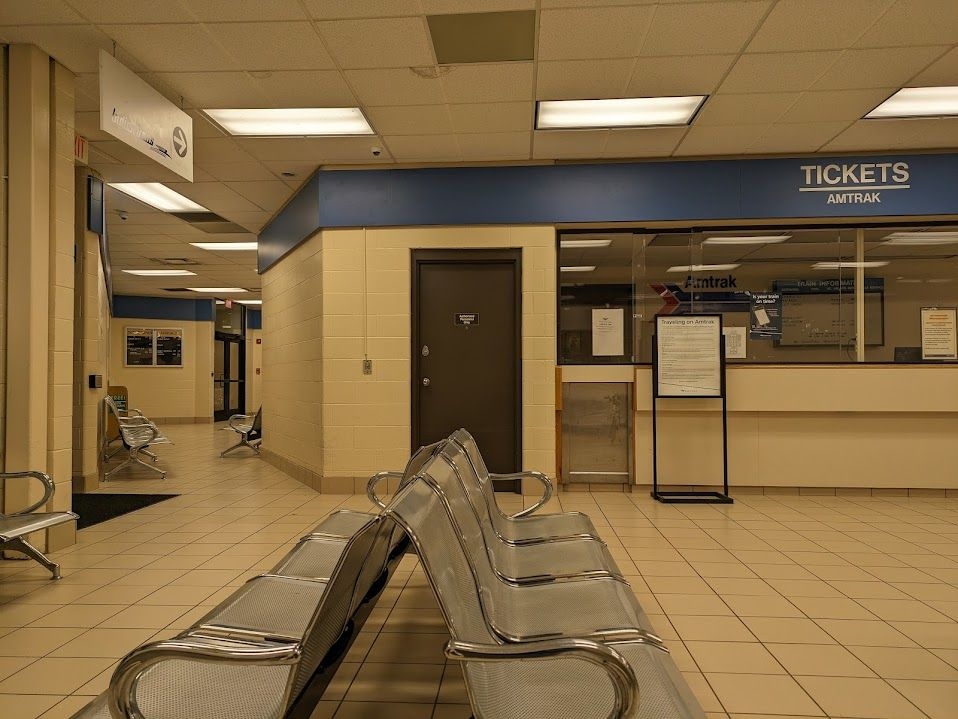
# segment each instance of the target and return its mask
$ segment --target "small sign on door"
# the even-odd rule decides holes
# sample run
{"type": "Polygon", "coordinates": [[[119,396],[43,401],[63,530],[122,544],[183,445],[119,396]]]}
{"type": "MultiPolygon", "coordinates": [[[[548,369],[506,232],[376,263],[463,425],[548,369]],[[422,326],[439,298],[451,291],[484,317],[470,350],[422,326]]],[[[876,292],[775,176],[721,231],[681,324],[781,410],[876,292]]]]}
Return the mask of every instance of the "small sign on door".
{"type": "Polygon", "coordinates": [[[470,326],[479,324],[479,313],[455,313],[455,325],[461,325],[470,326]]]}

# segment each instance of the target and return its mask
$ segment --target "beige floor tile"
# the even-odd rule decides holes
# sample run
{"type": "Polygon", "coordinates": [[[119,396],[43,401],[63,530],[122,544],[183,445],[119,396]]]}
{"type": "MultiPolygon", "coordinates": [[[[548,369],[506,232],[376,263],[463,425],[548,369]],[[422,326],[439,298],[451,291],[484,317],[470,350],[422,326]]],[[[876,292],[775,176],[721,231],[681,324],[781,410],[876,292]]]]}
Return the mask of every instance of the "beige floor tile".
{"type": "Polygon", "coordinates": [[[102,671],[112,663],[110,659],[96,658],[58,658],[47,657],[38,660],[0,682],[0,694],[52,694],[67,695],[74,691],[102,671]]]}
{"type": "Polygon", "coordinates": [[[837,641],[846,646],[878,646],[901,647],[914,646],[914,642],[891,625],[879,620],[841,620],[819,619],[815,621],[837,641]]]}
{"type": "Polygon", "coordinates": [[[693,561],[692,566],[697,573],[704,578],[753,578],[756,576],[754,572],[743,564],[736,562],[709,562],[693,561]]]}
{"type": "Polygon", "coordinates": [[[948,622],[948,617],[922,602],[909,599],[862,599],[858,602],[881,619],[889,621],[948,622]]]}
{"type": "Polygon", "coordinates": [[[76,604],[60,608],[34,621],[30,626],[35,627],[72,627],[91,628],[98,625],[126,608],[126,605],[116,604],[76,604]]]}
{"type": "Polygon", "coordinates": [[[91,697],[85,696],[68,696],[47,711],[42,714],[38,719],[71,719],[75,713],[81,709],[89,703],[91,697]]]}
{"type": "Polygon", "coordinates": [[[349,663],[343,662],[338,669],[326,689],[323,695],[324,699],[338,701],[344,698],[356,675],[362,665],[359,663],[349,663]]]}
{"type": "Polygon", "coordinates": [[[809,597],[792,597],[790,601],[807,616],[811,618],[846,619],[873,619],[876,617],[852,599],[844,598],[809,597]]]}
{"type": "Polygon", "coordinates": [[[37,659],[26,657],[0,657],[0,680],[1,680],[21,670],[37,659]]]}
{"type": "Polygon", "coordinates": [[[931,719],[954,719],[958,705],[958,686],[953,682],[902,680],[890,680],[891,685],[919,708],[931,719]]]}
{"type": "Polygon", "coordinates": [[[28,627],[20,629],[0,638],[0,656],[9,657],[41,657],[54,650],[62,644],[75,638],[85,631],[81,628],[48,628],[28,627]]]}
{"type": "Polygon", "coordinates": [[[446,704],[467,704],[468,706],[469,701],[461,667],[457,662],[449,662],[445,666],[437,701],[446,704]]]}
{"type": "Polygon", "coordinates": [[[60,608],[63,605],[49,604],[32,604],[27,599],[23,602],[11,603],[0,605],[0,626],[11,628],[23,627],[60,608]]]}
{"type": "Polygon", "coordinates": [[[829,644],[835,641],[810,619],[802,618],[744,617],[742,620],[753,634],[762,642],[771,643],[829,644]]]}
{"type": "Polygon", "coordinates": [[[450,704],[436,704],[432,719],[471,719],[472,715],[471,709],[468,705],[450,704]]]}
{"type": "Polygon", "coordinates": [[[367,663],[362,665],[346,694],[346,701],[417,702],[432,703],[437,696],[443,672],[443,666],[430,664],[402,664],[396,665],[372,663],[367,663]]]}
{"type": "Polygon", "coordinates": [[[686,641],[685,645],[701,672],[706,674],[717,672],[760,674],[782,674],[786,673],[780,664],[759,642],[726,642],[686,641]]]}
{"type": "Polygon", "coordinates": [[[48,656],[55,657],[120,658],[141,644],[149,640],[154,633],[151,629],[115,629],[99,627],[87,631],[52,651],[48,656]]]}
{"type": "Polygon", "coordinates": [[[871,670],[844,647],[834,644],[823,645],[815,644],[766,644],[765,646],[785,668],[791,675],[813,675],[847,677],[874,677],[875,673],[871,670]]]}
{"type": "Polygon", "coordinates": [[[691,565],[684,561],[657,561],[647,560],[636,564],[643,577],[696,577],[696,571],[691,565]]]}
{"type": "Polygon", "coordinates": [[[720,595],[777,596],[777,591],[762,579],[756,578],[710,578],[707,583],[720,595]]]}
{"type": "MultiPolygon", "coordinates": [[[[655,599],[666,614],[708,616],[732,616],[733,612],[725,602],[715,595],[656,594],[655,599]]],[[[642,604],[647,611],[652,610],[642,604]]]]}
{"type": "Polygon", "coordinates": [[[365,658],[365,662],[444,664],[446,660],[443,651],[445,644],[448,640],[448,636],[440,634],[381,633],[375,640],[365,658]]]}
{"type": "Polygon", "coordinates": [[[203,603],[217,590],[215,588],[207,587],[168,586],[153,590],[148,590],[148,593],[134,604],[140,605],[188,606],[203,603]]]}
{"type": "Polygon", "coordinates": [[[783,596],[790,599],[794,597],[841,597],[842,595],[833,587],[829,583],[819,580],[767,579],[768,583],[783,596]]]}
{"type": "Polygon", "coordinates": [[[714,617],[670,615],[669,619],[679,636],[686,641],[731,641],[754,642],[755,638],[741,620],[735,617],[718,616],[714,617]]]}
{"type": "Polygon", "coordinates": [[[0,694],[0,716],[18,719],[35,719],[59,702],[64,697],[53,695],[22,695],[0,694]]]}
{"type": "Polygon", "coordinates": [[[779,596],[723,595],[722,599],[733,611],[737,615],[741,617],[752,616],[779,617],[803,617],[802,613],[790,602],[779,596]]]}
{"type": "Polygon", "coordinates": [[[432,702],[415,704],[411,703],[367,702],[345,701],[340,706],[335,715],[336,719],[379,719],[384,716],[393,719],[431,719],[433,710],[432,702]]]}
{"type": "Polygon", "coordinates": [[[132,606],[109,618],[102,626],[110,628],[149,629],[159,629],[164,628],[186,612],[193,608],[192,606],[132,606]]]}
{"type": "Polygon", "coordinates": [[[886,682],[876,678],[861,678],[806,676],[798,676],[797,680],[814,699],[830,716],[857,719],[925,719],[921,712],[886,682]]]}
{"type": "Polygon", "coordinates": [[[448,634],[445,622],[439,610],[426,610],[414,608],[402,608],[396,607],[389,612],[388,618],[382,628],[383,632],[439,633],[444,635],[448,634]]]}
{"type": "Polygon", "coordinates": [[[850,650],[877,673],[881,677],[887,679],[917,679],[958,681],[958,670],[926,649],[913,647],[859,647],[851,646],[850,650]]]}
{"type": "Polygon", "coordinates": [[[772,675],[716,673],[705,676],[726,710],[731,713],[785,713],[812,716],[825,715],[797,682],[789,676],[772,675]]]}
{"type": "Polygon", "coordinates": [[[715,595],[714,590],[702,579],[698,577],[689,577],[649,576],[642,574],[654,594],[696,594],[715,595]]]}
{"type": "Polygon", "coordinates": [[[693,693],[702,709],[706,712],[723,712],[724,708],[704,675],[698,672],[684,672],[683,676],[689,687],[693,693]]]}
{"type": "Polygon", "coordinates": [[[845,596],[853,598],[876,599],[908,599],[909,595],[882,581],[833,581],[829,583],[845,596]]]}

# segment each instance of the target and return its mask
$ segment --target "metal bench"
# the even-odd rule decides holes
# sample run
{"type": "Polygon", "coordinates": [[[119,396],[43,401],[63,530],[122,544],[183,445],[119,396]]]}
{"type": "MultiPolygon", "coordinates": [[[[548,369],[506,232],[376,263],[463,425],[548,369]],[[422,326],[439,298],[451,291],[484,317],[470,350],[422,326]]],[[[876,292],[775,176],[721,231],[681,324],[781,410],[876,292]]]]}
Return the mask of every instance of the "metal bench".
{"type": "Polygon", "coordinates": [[[498,580],[488,564],[487,555],[459,533],[433,473],[452,472],[450,465],[437,459],[398,493],[384,513],[403,528],[417,550],[429,582],[435,592],[452,638],[446,646],[446,657],[462,662],[469,700],[476,719],[550,719],[561,716],[573,719],[616,719],[624,716],[645,719],[704,719],[705,716],[661,641],[643,629],[644,617],[631,599],[620,593],[596,590],[612,583],[606,579],[509,588],[498,580]],[[508,593],[495,590],[505,586],[508,593]]]}
{"type": "Polygon", "coordinates": [[[49,512],[35,512],[33,511],[47,504],[55,493],[55,486],[52,480],[47,474],[36,471],[0,473],[0,480],[32,478],[41,482],[44,487],[44,493],[41,499],[24,509],[10,513],[0,513],[0,550],[11,550],[20,552],[35,560],[51,572],[53,579],[61,579],[60,566],[48,558],[26,539],[29,534],[78,519],[78,515],[71,511],[49,512]]]}
{"type": "Polygon", "coordinates": [[[262,440],[262,421],[261,417],[262,410],[261,406],[255,414],[234,414],[228,418],[228,428],[241,436],[238,443],[226,449],[220,453],[220,457],[224,457],[229,453],[241,447],[248,447],[253,450],[255,454],[259,454],[262,440]]]}
{"type": "Polygon", "coordinates": [[[116,420],[119,431],[119,438],[124,448],[129,451],[129,455],[120,465],[104,473],[104,478],[108,479],[118,471],[133,464],[138,464],[160,474],[164,480],[167,472],[144,461],[140,455],[150,456],[155,463],[158,458],[148,448],[154,445],[171,443],[169,439],[165,437],[154,423],[137,410],[133,410],[129,413],[121,413],[112,398],[108,396],[104,398],[104,404],[108,413],[113,415],[116,420]]]}

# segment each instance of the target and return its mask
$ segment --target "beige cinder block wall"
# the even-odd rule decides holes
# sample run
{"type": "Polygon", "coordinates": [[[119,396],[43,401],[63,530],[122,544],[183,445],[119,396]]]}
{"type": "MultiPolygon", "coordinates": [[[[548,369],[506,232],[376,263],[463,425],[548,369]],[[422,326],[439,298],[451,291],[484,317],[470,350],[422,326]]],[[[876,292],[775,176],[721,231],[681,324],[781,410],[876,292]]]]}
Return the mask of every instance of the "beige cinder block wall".
{"type": "Polygon", "coordinates": [[[246,329],[246,397],[245,404],[247,413],[254,414],[260,406],[262,399],[262,372],[263,360],[262,355],[263,351],[262,338],[263,334],[261,329],[246,329]]]}
{"type": "Polygon", "coordinates": [[[110,324],[110,372],[108,384],[127,386],[131,408],[138,409],[155,421],[171,423],[212,423],[213,406],[212,389],[213,348],[213,322],[158,319],[143,319],[114,317],[110,324]],[[126,327],[165,328],[181,328],[183,332],[183,367],[125,367],[125,331],[126,327]]]}

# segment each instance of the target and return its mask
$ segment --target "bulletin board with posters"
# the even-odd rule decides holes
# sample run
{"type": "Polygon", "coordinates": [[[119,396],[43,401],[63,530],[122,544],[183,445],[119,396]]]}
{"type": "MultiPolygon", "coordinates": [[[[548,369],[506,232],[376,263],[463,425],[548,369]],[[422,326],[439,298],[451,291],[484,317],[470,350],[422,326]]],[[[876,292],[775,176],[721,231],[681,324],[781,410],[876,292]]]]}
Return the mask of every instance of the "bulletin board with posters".
{"type": "Polygon", "coordinates": [[[126,367],[183,367],[183,328],[163,328],[125,327],[124,362],[126,367]]]}

